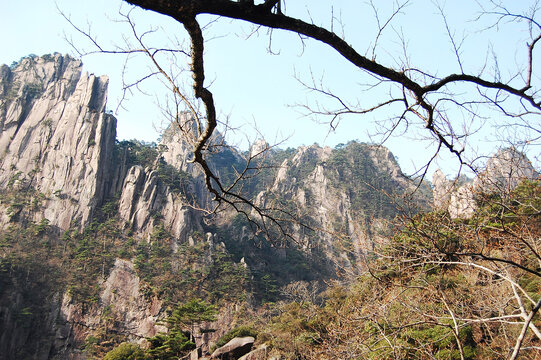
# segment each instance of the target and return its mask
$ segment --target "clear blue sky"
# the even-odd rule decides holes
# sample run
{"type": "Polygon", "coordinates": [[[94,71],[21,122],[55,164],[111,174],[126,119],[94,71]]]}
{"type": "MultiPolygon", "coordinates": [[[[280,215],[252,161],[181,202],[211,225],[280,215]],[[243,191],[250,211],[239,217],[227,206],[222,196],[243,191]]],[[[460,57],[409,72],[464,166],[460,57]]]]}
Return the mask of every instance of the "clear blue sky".
{"type": "MultiPolygon", "coordinates": [[[[207,79],[212,81],[211,87],[222,119],[228,118],[232,126],[239,126],[251,141],[257,137],[255,127],[271,142],[289,137],[284,146],[309,145],[315,143],[331,146],[356,139],[368,142],[380,139],[367,136],[376,132],[375,122],[389,115],[384,112],[344,119],[335,132],[329,132],[329,127],[303,115],[303,109],[295,105],[321,101],[332,106],[305,89],[294,77],[295,72],[304,80],[309,80],[312,74],[344,99],[366,105],[377,102],[379,92],[365,93],[363,86],[371,79],[326,47],[314,41],[306,41],[304,49],[297,35],[276,31],[272,38],[272,49],[281,54],[273,55],[268,52],[269,34],[263,29],[249,37],[254,28],[250,25],[220,18],[207,32],[211,39],[206,45],[207,79]]],[[[2,48],[0,63],[9,64],[30,53],[39,55],[55,52],[75,54],[64,38],[64,33],[82,48],[90,49],[89,43],[75,31],[58,13],[57,6],[83,28],[90,26],[98,40],[108,46],[121,43],[123,34],[129,35],[129,28],[116,22],[121,0],[57,0],[25,0],[21,1],[4,1],[0,8],[0,28],[2,48]]],[[[440,15],[432,0],[413,1],[383,34],[376,49],[377,59],[388,65],[397,65],[404,60],[401,35],[405,41],[410,64],[436,75],[460,71],[440,15]]],[[[444,6],[452,32],[459,38],[466,37],[462,50],[465,72],[477,73],[486,64],[491,67],[491,50],[498,55],[498,62],[503,70],[509,63],[514,68],[522,63],[524,53],[515,49],[528,38],[524,27],[510,26],[479,32],[487,23],[472,20],[477,14],[478,6],[470,0],[449,1],[444,6]]],[[[347,0],[322,0],[298,1],[288,0],[286,13],[314,19],[315,23],[330,27],[331,5],[335,18],[341,19],[346,40],[354,45],[360,52],[370,54],[377,33],[376,18],[367,2],[347,0]]],[[[153,96],[135,95],[117,113],[119,139],[156,140],[159,128],[163,127],[163,117],[155,103],[164,101],[163,90],[158,82],[147,82],[144,88],[153,96]]],[[[430,155],[430,142],[422,141],[416,132],[390,139],[386,144],[398,158],[405,172],[409,173],[423,164],[430,155]]],[[[121,92],[121,74],[124,57],[116,55],[93,55],[83,58],[86,71],[110,76],[108,108],[115,109],[121,92]]],[[[143,30],[151,26],[163,28],[156,42],[177,37],[181,42],[186,34],[180,25],[163,16],[138,10],[132,13],[139,29],[143,30]]],[[[148,64],[135,59],[130,65],[131,78],[148,70],[148,64]]],[[[472,145],[487,148],[497,144],[482,142],[495,129],[487,128],[477,135],[478,142],[472,145]]],[[[380,9],[381,21],[392,11],[393,1],[374,1],[380,9]]],[[[244,135],[232,135],[229,141],[245,144],[244,135]]],[[[443,156],[438,165],[451,168],[448,158],[443,156]]],[[[521,1],[521,7],[527,8],[528,1],[521,1]]],[[[340,26],[335,19],[334,26],[337,30],[340,26]]],[[[125,3],[123,9],[130,9],[125,3]]]]}

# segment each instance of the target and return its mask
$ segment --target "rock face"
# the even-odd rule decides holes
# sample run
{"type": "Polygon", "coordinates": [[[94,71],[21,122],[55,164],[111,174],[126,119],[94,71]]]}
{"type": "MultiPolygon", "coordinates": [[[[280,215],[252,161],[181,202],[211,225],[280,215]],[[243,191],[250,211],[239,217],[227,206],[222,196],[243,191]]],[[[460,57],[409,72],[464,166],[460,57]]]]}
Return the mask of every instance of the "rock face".
{"type": "MultiPolygon", "coordinates": [[[[100,286],[99,300],[89,307],[72,301],[68,295],[54,294],[51,298],[37,297],[43,303],[38,314],[32,314],[38,306],[24,307],[26,293],[14,292],[0,294],[0,358],[8,360],[31,359],[41,360],[54,359],[87,359],[80,351],[80,347],[90,336],[95,336],[96,332],[106,330],[127,335],[127,339],[136,342],[166,329],[158,323],[162,316],[163,307],[161,301],[155,297],[146,297],[133,265],[130,261],[117,259],[114,266],[106,280],[100,286]]],[[[9,291],[10,287],[3,287],[2,290],[9,291]]],[[[41,289],[32,289],[34,294],[41,289]]]]}
{"type": "MultiPolygon", "coordinates": [[[[31,188],[40,199],[40,209],[29,216],[31,220],[38,221],[44,218],[51,224],[65,230],[74,224],[85,226],[92,217],[94,211],[116,192],[121,193],[119,212],[122,218],[130,222],[135,232],[151,233],[154,226],[153,216],[160,213],[171,232],[182,241],[186,240],[187,228],[198,221],[191,221],[194,212],[185,207],[185,201],[161,185],[156,172],[136,166],[127,169],[122,158],[115,158],[116,119],[106,112],[107,89],[108,77],[82,74],[82,61],[56,54],[45,58],[25,58],[13,69],[3,65],[0,72],[0,165],[0,189],[26,190],[31,188]]],[[[177,167],[196,173],[192,165],[186,161],[189,149],[184,142],[174,143],[174,138],[170,144],[170,151],[165,153],[165,158],[177,167]]],[[[5,210],[1,221],[5,225],[13,216],[7,216],[5,210]]]]}
{"type": "Polygon", "coordinates": [[[476,196],[488,193],[497,193],[503,196],[507,196],[522,180],[527,179],[532,180],[538,177],[539,173],[535,169],[525,155],[514,148],[506,148],[499,151],[488,160],[485,169],[478,174],[473,181],[461,178],[454,181],[446,179],[444,174],[439,169],[433,174],[434,198],[434,207],[448,210],[452,218],[466,218],[471,216],[476,210],[476,196]]]}
{"type": "MultiPolygon", "coordinates": [[[[64,351],[60,350],[57,356],[61,358],[63,354],[69,354],[73,349],[69,347],[82,342],[96,329],[103,328],[104,317],[108,318],[110,330],[120,333],[129,334],[128,340],[135,341],[156,335],[160,330],[165,332],[166,328],[158,323],[163,310],[161,301],[156,298],[146,298],[141,289],[140,280],[135,271],[133,263],[126,260],[116,259],[114,266],[106,280],[101,286],[99,303],[87,309],[83,309],[80,304],[73,303],[68,295],[64,295],[58,322],[64,325],[57,329],[57,339],[63,339],[62,333],[68,333],[64,341],[64,351]]],[[[56,347],[62,350],[62,345],[56,347]]]]}
{"type": "Polygon", "coordinates": [[[0,72],[0,169],[0,188],[12,187],[21,190],[33,187],[44,199],[39,216],[48,219],[49,223],[65,230],[74,222],[86,225],[108,190],[109,184],[105,175],[111,173],[111,159],[116,133],[116,119],[105,112],[106,94],[108,79],[90,74],[81,74],[82,63],[78,60],[57,54],[48,58],[26,58],[13,69],[3,66],[0,72]]]}
{"type": "Polygon", "coordinates": [[[502,191],[506,193],[513,189],[524,179],[535,179],[539,174],[525,155],[516,149],[512,147],[504,149],[498,151],[495,155],[491,157],[487,163],[486,168],[475,180],[474,187],[480,187],[484,192],[497,191],[502,191]]]}
{"type": "Polygon", "coordinates": [[[439,169],[433,173],[433,185],[434,207],[441,209],[447,209],[453,218],[470,216],[475,211],[474,190],[474,184],[472,180],[463,176],[453,181],[446,178],[442,171],[439,169]]]}
{"type": "Polygon", "coordinates": [[[437,208],[447,207],[449,203],[452,194],[453,186],[453,182],[447,179],[441,169],[438,169],[434,172],[432,182],[434,190],[433,195],[434,206],[437,208]]]}
{"type": "MultiPolygon", "coordinates": [[[[193,157],[193,144],[189,143],[186,139],[194,135],[185,135],[179,129],[178,124],[172,123],[163,133],[159,146],[164,149],[162,155],[163,159],[166,163],[179,170],[190,175],[193,181],[190,190],[198,207],[203,208],[212,208],[213,203],[212,198],[205,185],[203,174],[200,168],[191,161],[193,157]]],[[[227,163],[242,162],[241,157],[229,147],[225,145],[225,141],[220,133],[217,130],[212,136],[209,142],[214,155],[209,158],[208,164],[212,171],[221,179],[223,178],[221,170],[225,170],[216,162],[220,162],[220,158],[227,158],[227,163]]],[[[186,113],[181,113],[178,120],[185,127],[195,126],[190,114],[186,113]]]]}
{"type": "Polygon", "coordinates": [[[125,178],[124,185],[121,195],[119,205],[119,213],[120,217],[129,222],[133,230],[138,233],[147,235],[151,234],[157,223],[155,214],[160,214],[160,223],[166,224],[167,228],[180,242],[184,242],[188,240],[188,232],[195,230],[201,230],[200,219],[193,209],[188,207],[185,201],[180,195],[172,193],[169,189],[161,184],[157,173],[149,169],[144,169],[140,166],[133,166],[129,170],[125,178]]]}
{"type": "Polygon", "coordinates": [[[268,351],[268,347],[266,344],[262,344],[255,349],[246,354],[239,358],[239,360],[267,360],[268,351]]]}

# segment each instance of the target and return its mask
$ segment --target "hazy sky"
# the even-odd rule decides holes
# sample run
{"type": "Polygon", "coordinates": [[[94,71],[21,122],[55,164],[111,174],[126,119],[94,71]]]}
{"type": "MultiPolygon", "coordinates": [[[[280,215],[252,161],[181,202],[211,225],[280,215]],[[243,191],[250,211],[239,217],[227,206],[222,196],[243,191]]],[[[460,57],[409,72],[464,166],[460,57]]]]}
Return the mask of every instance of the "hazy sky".
{"type": "MultiPolygon", "coordinates": [[[[331,146],[356,139],[367,142],[380,140],[367,136],[378,132],[374,122],[390,116],[383,112],[343,119],[335,132],[329,132],[329,127],[305,115],[302,104],[319,102],[332,107],[336,105],[307,90],[295,77],[309,83],[312,78],[348,101],[366,106],[378,102],[378,91],[366,92],[366,84],[374,80],[338,56],[329,48],[314,41],[303,41],[293,34],[274,31],[270,47],[275,54],[269,53],[270,35],[264,28],[255,32],[253,26],[225,19],[214,21],[210,17],[201,19],[202,24],[213,21],[206,32],[208,38],[205,56],[207,76],[222,120],[227,118],[232,125],[243,131],[231,136],[230,141],[245,144],[245,137],[253,141],[257,136],[256,128],[270,142],[289,137],[283,146],[310,145],[314,143],[331,146]]],[[[78,25],[91,31],[101,43],[109,47],[123,43],[123,36],[129,38],[131,28],[117,21],[120,7],[125,12],[131,8],[117,0],[57,0],[4,1],[0,7],[1,63],[9,64],[30,53],[38,55],[56,52],[76,54],[63,36],[71,37],[80,49],[92,49],[87,39],[79,35],[58,12],[57,6],[78,25]]],[[[387,65],[398,66],[404,62],[406,47],[409,64],[437,75],[461,71],[435,1],[421,0],[411,2],[381,35],[375,53],[377,59],[387,65]]],[[[524,62],[523,53],[516,50],[518,43],[523,44],[527,38],[527,28],[507,25],[480,32],[488,23],[474,20],[480,8],[470,0],[457,0],[441,2],[451,31],[458,40],[465,38],[461,50],[465,72],[475,73],[495,62],[492,53],[497,54],[497,62],[503,70],[510,63],[514,68],[524,62]]],[[[307,1],[286,1],[286,13],[308,19],[330,28],[333,14],[333,27],[344,31],[344,37],[361,52],[371,56],[377,32],[377,20],[368,2],[348,0],[313,0],[307,1]]],[[[124,109],[117,111],[119,139],[157,140],[157,130],[163,126],[163,117],[156,103],[163,103],[165,96],[159,81],[147,81],[142,87],[149,95],[136,94],[123,103],[124,109]]],[[[399,159],[402,167],[408,173],[421,166],[431,154],[431,143],[420,140],[419,134],[410,130],[407,134],[393,138],[386,144],[399,159]]],[[[99,75],[106,74],[110,79],[108,109],[116,109],[121,93],[124,56],[99,54],[84,57],[85,70],[99,75]]],[[[140,32],[152,27],[160,29],[152,40],[156,43],[176,41],[183,43],[186,34],[182,26],[166,17],[137,9],[132,14],[140,32]]],[[[134,59],[129,63],[128,82],[150,69],[145,61],[134,59]]],[[[389,0],[374,1],[379,8],[380,22],[384,22],[397,3],[389,0]]],[[[477,140],[484,140],[491,128],[477,135],[477,140]]],[[[449,159],[443,156],[438,165],[444,166],[449,159]]],[[[478,142],[472,147],[497,145],[478,142]]],[[[180,66],[187,67],[187,62],[181,57],[180,66]]],[[[520,1],[523,8],[529,1],[520,1]]]]}

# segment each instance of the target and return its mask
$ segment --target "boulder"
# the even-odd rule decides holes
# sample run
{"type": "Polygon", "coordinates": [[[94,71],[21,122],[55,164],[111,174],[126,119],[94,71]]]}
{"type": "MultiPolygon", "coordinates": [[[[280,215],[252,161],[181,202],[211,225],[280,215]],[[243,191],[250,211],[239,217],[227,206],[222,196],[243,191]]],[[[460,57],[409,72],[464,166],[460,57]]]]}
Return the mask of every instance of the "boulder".
{"type": "Polygon", "coordinates": [[[201,348],[197,348],[197,349],[192,350],[189,355],[189,360],[199,360],[201,355],[201,348]]]}
{"type": "Polygon", "coordinates": [[[252,347],[255,340],[254,337],[238,337],[231,340],[223,346],[215,350],[211,355],[211,359],[230,360],[236,360],[248,353],[249,353],[252,347]]]}
{"type": "Polygon", "coordinates": [[[240,358],[238,359],[241,360],[265,360],[267,359],[268,347],[266,344],[263,344],[248,353],[240,358]]]}

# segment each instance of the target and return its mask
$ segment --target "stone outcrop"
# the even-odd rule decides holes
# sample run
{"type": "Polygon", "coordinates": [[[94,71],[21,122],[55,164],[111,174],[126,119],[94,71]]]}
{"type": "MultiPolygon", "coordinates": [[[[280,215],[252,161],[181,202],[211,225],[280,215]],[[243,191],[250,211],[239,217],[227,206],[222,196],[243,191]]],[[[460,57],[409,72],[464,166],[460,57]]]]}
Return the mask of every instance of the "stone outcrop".
{"type": "Polygon", "coordinates": [[[474,192],[474,182],[470,179],[464,176],[460,176],[458,179],[452,180],[446,178],[442,171],[439,169],[433,173],[433,189],[434,207],[438,209],[446,209],[450,213],[452,217],[463,217],[471,215],[475,211],[474,192]]]}
{"type": "MultiPolygon", "coordinates": [[[[163,133],[159,146],[163,148],[162,158],[168,164],[181,171],[190,175],[192,179],[192,186],[190,190],[199,208],[211,208],[216,204],[212,201],[213,197],[209,192],[206,187],[203,173],[199,166],[192,162],[193,156],[193,143],[186,140],[194,137],[195,129],[192,133],[186,134],[181,131],[177,123],[172,123],[163,133]]],[[[218,131],[215,131],[210,140],[209,152],[212,153],[207,159],[209,167],[218,178],[222,179],[221,168],[224,165],[217,163],[216,158],[226,157],[233,161],[243,162],[242,158],[226,144],[224,139],[218,131]]],[[[181,113],[178,120],[182,124],[184,128],[194,127],[195,125],[189,113],[181,113]]]]}
{"type": "Polygon", "coordinates": [[[480,188],[483,192],[497,191],[507,193],[518,185],[524,179],[536,179],[539,175],[525,154],[512,147],[500,150],[488,160],[485,170],[481,172],[474,182],[474,188],[480,188]]]}
{"type": "MultiPolygon", "coordinates": [[[[158,216],[170,232],[181,241],[185,241],[191,226],[198,223],[193,211],[186,207],[186,201],[161,184],[155,171],[138,166],[126,167],[125,153],[115,156],[116,119],[106,111],[108,77],[82,73],[82,61],[56,54],[41,58],[25,58],[13,69],[3,65],[0,72],[0,166],[0,188],[16,191],[34,190],[34,197],[39,198],[39,209],[27,214],[31,220],[38,222],[44,218],[52,225],[64,230],[75,224],[84,227],[92,217],[96,209],[115,193],[121,193],[119,212],[122,218],[131,224],[134,231],[147,235],[151,233],[158,216]]],[[[163,153],[165,160],[181,170],[188,172],[197,179],[200,174],[189,161],[189,148],[185,142],[173,137],[168,138],[168,150],[163,153]]],[[[6,215],[8,211],[3,211],[0,222],[5,224],[14,218],[6,215]]],[[[208,196],[202,184],[196,187],[202,198],[208,196]]]]}
{"type": "Polygon", "coordinates": [[[437,208],[442,208],[448,206],[452,193],[453,187],[453,181],[447,179],[445,175],[441,170],[442,169],[437,169],[433,174],[432,183],[434,188],[433,195],[434,206],[437,208]]]}
{"type": "Polygon", "coordinates": [[[260,156],[264,155],[264,153],[270,149],[270,146],[268,142],[267,142],[263,139],[259,139],[256,141],[251,145],[249,154],[251,158],[256,158],[260,156]]]}
{"type": "Polygon", "coordinates": [[[56,54],[48,58],[24,58],[13,70],[3,65],[0,76],[0,187],[21,191],[33,188],[44,199],[40,211],[36,216],[48,219],[50,224],[66,229],[73,223],[87,224],[94,211],[108,191],[108,175],[111,171],[111,160],[116,133],[116,119],[105,111],[108,79],[104,76],[99,77],[92,74],[81,73],[82,62],[73,58],[56,54]]]}

